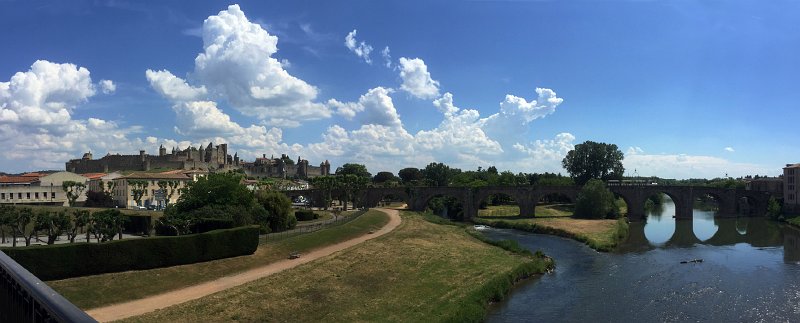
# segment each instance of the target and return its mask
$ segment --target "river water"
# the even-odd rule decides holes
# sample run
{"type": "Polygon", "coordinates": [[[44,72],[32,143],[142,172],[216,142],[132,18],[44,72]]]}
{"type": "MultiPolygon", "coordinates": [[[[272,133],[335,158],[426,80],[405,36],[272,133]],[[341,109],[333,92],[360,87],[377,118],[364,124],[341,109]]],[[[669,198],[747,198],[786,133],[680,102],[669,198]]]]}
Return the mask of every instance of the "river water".
{"type": "Polygon", "coordinates": [[[649,214],[647,222],[632,223],[630,238],[615,253],[599,253],[575,241],[554,236],[534,234],[511,230],[491,229],[485,232],[492,239],[513,239],[532,251],[541,250],[556,260],[556,271],[523,283],[516,287],[505,301],[493,305],[486,322],[732,322],[800,322],[800,230],[761,218],[714,218],[713,212],[694,209],[694,220],[675,221],[674,207],[668,199],[662,207],[649,214]],[[680,263],[701,258],[702,262],[680,263]]]}

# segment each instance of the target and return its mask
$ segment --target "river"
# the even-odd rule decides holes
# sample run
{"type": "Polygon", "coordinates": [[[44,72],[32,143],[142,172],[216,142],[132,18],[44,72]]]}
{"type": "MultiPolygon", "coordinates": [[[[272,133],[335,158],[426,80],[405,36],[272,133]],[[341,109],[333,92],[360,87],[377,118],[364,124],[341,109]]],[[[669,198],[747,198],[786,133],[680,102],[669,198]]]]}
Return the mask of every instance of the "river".
{"type": "Polygon", "coordinates": [[[649,213],[647,222],[632,223],[630,238],[615,253],[599,253],[575,241],[554,236],[534,234],[511,230],[491,229],[485,232],[492,239],[513,239],[531,251],[540,250],[557,260],[554,273],[524,282],[515,288],[505,301],[493,305],[485,321],[490,322],[685,322],[689,321],[738,322],[800,322],[800,230],[761,218],[715,218],[713,212],[694,209],[693,220],[676,221],[673,217],[674,205],[667,199],[662,207],[649,213]],[[702,262],[680,263],[701,258],[702,262]]]}

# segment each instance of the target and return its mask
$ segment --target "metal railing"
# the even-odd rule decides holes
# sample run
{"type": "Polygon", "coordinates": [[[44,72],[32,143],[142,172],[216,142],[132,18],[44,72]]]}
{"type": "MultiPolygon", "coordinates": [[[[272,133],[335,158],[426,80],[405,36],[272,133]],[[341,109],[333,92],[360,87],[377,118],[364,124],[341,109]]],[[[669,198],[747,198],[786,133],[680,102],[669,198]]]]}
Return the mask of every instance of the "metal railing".
{"type": "Polygon", "coordinates": [[[332,227],[341,225],[349,222],[357,218],[368,211],[366,210],[360,210],[352,214],[345,216],[339,216],[337,218],[306,225],[299,225],[294,229],[280,232],[265,234],[261,236],[261,241],[272,241],[309,233],[332,227]]]}
{"type": "Polygon", "coordinates": [[[71,303],[0,250],[0,322],[96,322],[94,319],[71,303]]]}

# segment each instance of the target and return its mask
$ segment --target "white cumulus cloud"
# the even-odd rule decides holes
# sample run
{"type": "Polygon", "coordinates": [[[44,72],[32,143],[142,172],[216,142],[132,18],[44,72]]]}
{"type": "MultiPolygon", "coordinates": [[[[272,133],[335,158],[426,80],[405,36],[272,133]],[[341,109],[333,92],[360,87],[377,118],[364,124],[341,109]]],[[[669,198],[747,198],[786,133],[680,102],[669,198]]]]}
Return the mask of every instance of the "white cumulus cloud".
{"type": "Polygon", "coordinates": [[[116,91],[116,85],[113,81],[109,80],[102,80],[98,82],[98,83],[101,89],[104,94],[110,94],[116,91]]]}
{"type": "Polygon", "coordinates": [[[174,75],[170,72],[166,70],[154,71],[149,69],[144,73],[152,88],[156,90],[158,93],[172,101],[186,101],[199,100],[206,96],[207,92],[206,88],[204,86],[196,87],[192,87],[184,80],[174,75]]]}
{"type": "Polygon", "coordinates": [[[392,61],[390,51],[390,49],[387,45],[381,52],[381,54],[384,60],[384,66],[388,68],[391,68],[392,66],[392,61]]]}
{"type": "Polygon", "coordinates": [[[433,80],[424,61],[418,58],[409,59],[404,57],[399,58],[400,76],[402,80],[401,90],[405,91],[415,97],[422,99],[432,99],[439,96],[439,81],[433,80]]]}
{"type": "Polygon", "coordinates": [[[345,45],[350,51],[354,53],[359,57],[365,60],[366,63],[371,64],[372,62],[370,57],[373,47],[364,42],[363,41],[359,43],[356,39],[357,30],[355,29],[345,37],[345,45]]]}
{"type": "Polygon", "coordinates": [[[730,147],[726,147],[723,149],[727,152],[735,152],[734,148],[730,147]]]}

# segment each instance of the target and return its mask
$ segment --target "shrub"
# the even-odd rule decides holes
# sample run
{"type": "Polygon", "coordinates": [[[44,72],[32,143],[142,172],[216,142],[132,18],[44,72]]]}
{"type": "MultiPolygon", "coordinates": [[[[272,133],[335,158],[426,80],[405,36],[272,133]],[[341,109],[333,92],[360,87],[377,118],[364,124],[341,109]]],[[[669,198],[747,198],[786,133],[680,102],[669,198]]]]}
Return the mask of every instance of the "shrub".
{"type": "Polygon", "coordinates": [[[307,221],[314,220],[319,218],[319,215],[311,210],[296,210],[294,214],[297,220],[300,221],[307,221]]]}
{"type": "Polygon", "coordinates": [[[199,233],[203,233],[215,230],[224,229],[229,229],[235,227],[234,221],[230,219],[210,218],[201,218],[196,224],[194,232],[199,233]]]}
{"type": "Polygon", "coordinates": [[[585,184],[578,195],[576,202],[574,216],[581,218],[592,218],[596,219],[607,218],[615,218],[619,216],[619,209],[616,204],[616,201],[613,194],[606,188],[604,183],[600,180],[592,179],[585,184]]]}
{"type": "Polygon", "coordinates": [[[294,215],[291,214],[291,201],[287,196],[280,192],[274,191],[261,191],[256,196],[259,204],[267,211],[267,224],[271,232],[278,232],[288,230],[295,227],[297,220],[294,215]]]}
{"type": "Polygon", "coordinates": [[[194,263],[255,253],[258,243],[259,230],[257,225],[230,229],[218,230],[200,234],[171,237],[156,237],[120,240],[103,243],[81,243],[1,249],[5,253],[42,280],[50,280],[132,270],[140,270],[194,263]]]}
{"type": "Polygon", "coordinates": [[[114,207],[115,203],[110,193],[103,191],[90,191],[92,190],[86,192],[87,199],[82,206],[89,207],[97,207],[110,208],[114,207]]]}

